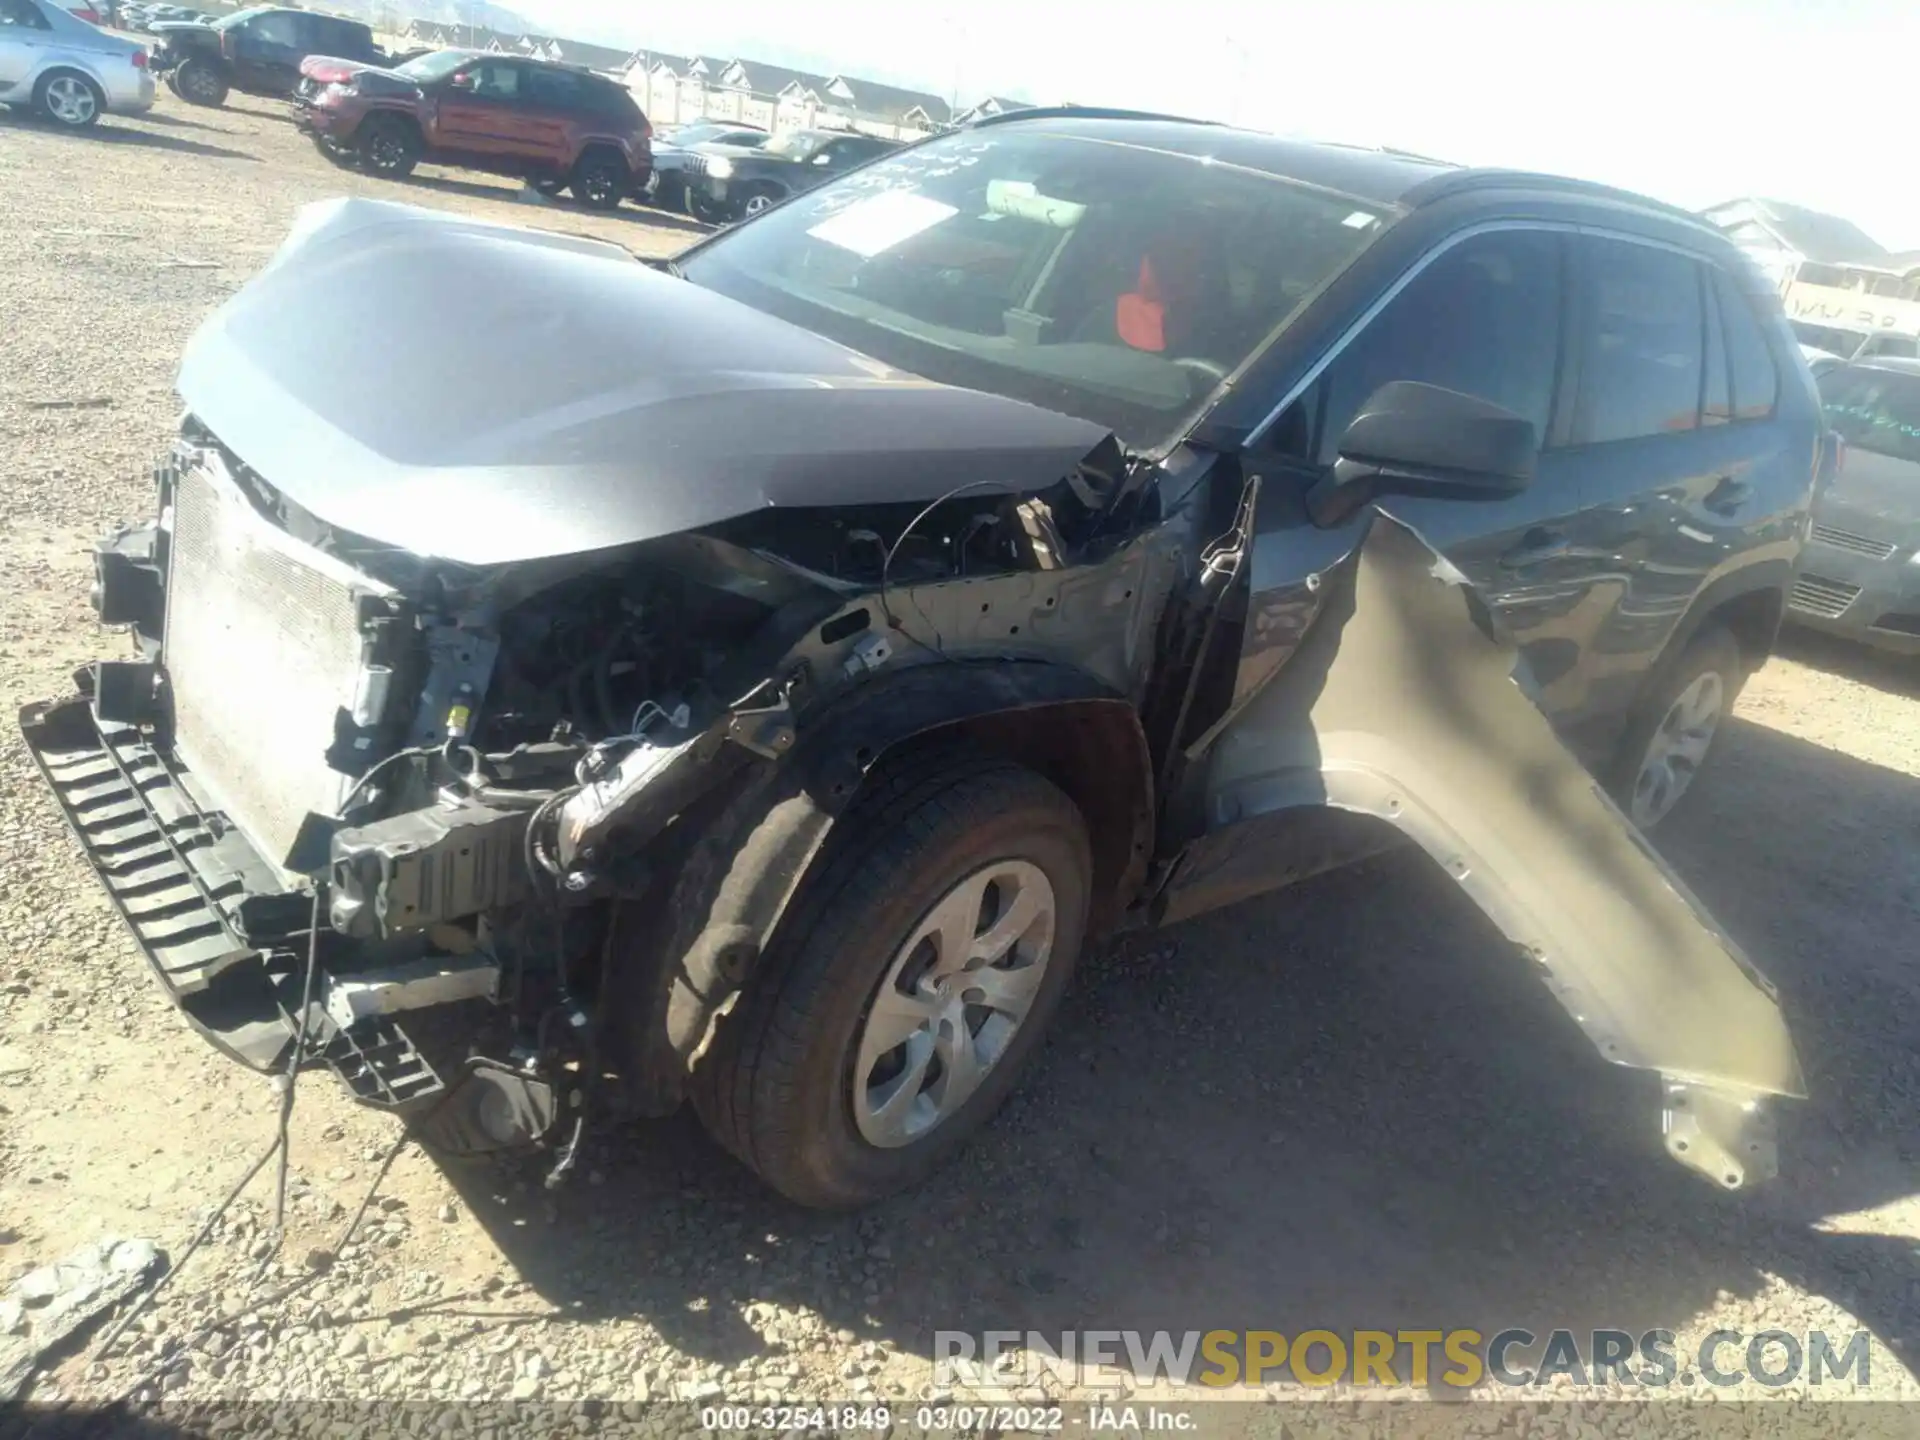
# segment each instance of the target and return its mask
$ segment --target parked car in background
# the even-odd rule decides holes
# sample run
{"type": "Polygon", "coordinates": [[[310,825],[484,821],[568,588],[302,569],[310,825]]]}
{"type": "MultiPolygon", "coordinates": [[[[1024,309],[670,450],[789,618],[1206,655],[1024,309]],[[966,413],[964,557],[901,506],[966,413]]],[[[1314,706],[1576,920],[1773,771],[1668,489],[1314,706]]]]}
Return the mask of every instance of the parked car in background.
{"type": "Polygon", "coordinates": [[[100,29],[48,0],[0,0],[0,104],[28,107],[49,122],[75,131],[93,126],[103,113],[137,114],[152,107],[155,90],[148,49],[144,44],[100,29]]]}
{"type": "Polygon", "coordinates": [[[547,62],[456,49],[435,51],[391,70],[320,56],[304,61],[295,98],[295,119],[327,157],[387,179],[405,179],[422,160],[524,178],[548,194],[567,189],[581,205],[611,210],[646,184],[652,166],[649,123],[624,85],[586,70],[547,62]]]}
{"type": "Polygon", "coordinates": [[[208,23],[169,21],[155,23],[151,29],[161,42],[154,63],[175,93],[192,104],[222,106],[231,90],[267,97],[291,97],[299,82],[301,62],[312,55],[326,55],[357,63],[385,66],[391,58],[375,44],[370,27],[364,22],[295,9],[256,6],[208,23]]]}
{"type": "Polygon", "coordinates": [[[758,149],[772,137],[766,130],[733,122],[701,120],[675,127],[669,132],[657,132],[653,144],[653,178],[644,194],[647,202],[660,208],[680,212],[687,209],[686,172],[692,152],[714,145],[739,149],[758,149]]]}
{"type": "Polygon", "coordinates": [[[93,26],[104,26],[110,23],[104,3],[94,3],[94,0],[49,0],[50,3],[65,10],[75,18],[93,26]]]}
{"type": "Polygon", "coordinates": [[[1815,500],[1811,533],[1788,604],[1791,621],[1897,654],[1920,655],[1920,360],[1888,357],[1825,367],[1817,378],[1827,420],[1843,444],[1835,474],[1815,500]]]}
{"type": "Polygon", "coordinates": [[[793,194],[808,190],[861,164],[900,148],[899,142],[852,132],[816,129],[787,131],[755,147],[707,143],[685,154],[680,172],[686,191],[686,209],[697,218],[711,224],[724,224],[755,216],[793,194]]]}
{"type": "MultiPolygon", "coordinates": [[[[1770,652],[1815,482],[1821,410],[1776,298],[1728,239],[1690,213],[1591,185],[1113,113],[1033,109],[927,140],[651,266],[614,244],[354,197],[307,209],[268,267],[193,335],[176,384],[187,410],[148,520],[102,542],[93,603],[133,641],[68,695],[22,711],[25,743],[165,986],[207,1037],[263,1071],[310,1058],[453,1154],[566,1144],[608,1115],[666,1115],[688,1097],[711,1133],[783,1194],[810,1206],[855,1206],[918,1184],[954,1155],[1018,1083],[1086,950],[1125,923],[1168,924],[1407,840],[1499,926],[1510,983],[1544,983],[1600,1054],[1659,1083],[1583,1079],[1608,1105],[1647,1105],[1643,1133],[1724,1190],[1773,1172],[1768,1098],[1806,1092],[1775,993],[1594,779],[1652,821],[1684,791],[1742,681],[1770,652]],[[406,1030],[426,1007],[446,1050],[438,1062],[406,1030]]],[[[1398,870],[1384,866],[1349,889],[1391,906],[1398,870]]]]}

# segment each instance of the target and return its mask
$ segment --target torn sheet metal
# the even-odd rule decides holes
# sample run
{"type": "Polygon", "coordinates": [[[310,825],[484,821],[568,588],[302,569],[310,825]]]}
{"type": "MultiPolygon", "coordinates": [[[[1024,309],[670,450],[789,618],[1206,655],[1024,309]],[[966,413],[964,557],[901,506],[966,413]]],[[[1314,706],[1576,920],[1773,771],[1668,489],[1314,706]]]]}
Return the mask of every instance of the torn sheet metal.
{"type": "Polygon", "coordinates": [[[1670,1154],[1730,1189],[1773,1172],[1773,1147],[1757,1102],[1764,1094],[1804,1095],[1801,1071],[1772,987],[1559,740],[1516,674],[1517,651],[1464,577],[1407,525],[1380,513],[1355,550],[1322,576],[1323,604],[1280,676],[1247,702],[1213,747],[1208,795],[1215,826],[1294,806],[1324,804],[1377,816],[1398,827],[1430,854],[1536,965],[1550,989],[1609,1061],[1659,1072],[1666,1079],[1665,1136],[1670,1154]]]}

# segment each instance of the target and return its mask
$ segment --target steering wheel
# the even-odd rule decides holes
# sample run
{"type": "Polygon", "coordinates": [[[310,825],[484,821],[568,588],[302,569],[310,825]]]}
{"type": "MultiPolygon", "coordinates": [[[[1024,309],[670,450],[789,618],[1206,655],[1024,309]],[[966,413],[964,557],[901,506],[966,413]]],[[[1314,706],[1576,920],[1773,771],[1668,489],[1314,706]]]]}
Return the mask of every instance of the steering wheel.
{"type": "Polygon", "coordinates": [[[1209,359],[1193,356],[1182,356],[1174,359],[1173,364],[1208,381],[1206,389],[1210,389],[1226,381],[1228,370],[1224,365],[1209,359]]]}

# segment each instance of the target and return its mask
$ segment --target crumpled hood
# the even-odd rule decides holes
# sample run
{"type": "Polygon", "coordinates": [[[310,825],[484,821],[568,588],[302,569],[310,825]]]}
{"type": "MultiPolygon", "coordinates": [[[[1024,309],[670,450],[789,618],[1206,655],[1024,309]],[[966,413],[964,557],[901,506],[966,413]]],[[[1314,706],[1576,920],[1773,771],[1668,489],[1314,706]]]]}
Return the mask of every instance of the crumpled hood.
{"type": "Polygon", "coordinates": [[[1014,400],[932,383],[644,265],[615,244],[475,222],[393,203],[344,199],[306,207],[266,270],[213,314],[188,344],[178,386],[189,409],[229,450],[296,505],[338,528],[419,553],[479,565],[597,551],[716,523],[760,508],[930,501],[961,485],[975,494],[1035,491],[1059,481],[1108,436],[1103,428],[1014,400]]]}

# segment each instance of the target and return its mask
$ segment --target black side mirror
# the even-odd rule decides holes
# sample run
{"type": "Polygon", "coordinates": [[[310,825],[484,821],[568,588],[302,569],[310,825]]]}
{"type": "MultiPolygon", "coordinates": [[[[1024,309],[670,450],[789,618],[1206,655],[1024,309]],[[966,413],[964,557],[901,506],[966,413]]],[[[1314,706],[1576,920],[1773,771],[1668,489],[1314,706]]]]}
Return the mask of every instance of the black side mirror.
{"type": "Polygon", "coordinates": [[[1381,386],[1363,405],[1341,437],[1332,473],[1311,489],[1306,500],[1316,524],[1335,524],[1377,493],[1433,494],[1486,499],[1510,496],[1532,483],[1540,443],[1532,421],[1477,397],[1420,382],[1394,381],[1381,386]]]}

